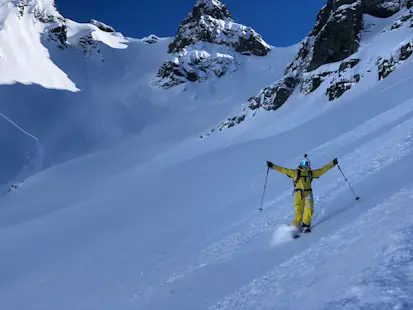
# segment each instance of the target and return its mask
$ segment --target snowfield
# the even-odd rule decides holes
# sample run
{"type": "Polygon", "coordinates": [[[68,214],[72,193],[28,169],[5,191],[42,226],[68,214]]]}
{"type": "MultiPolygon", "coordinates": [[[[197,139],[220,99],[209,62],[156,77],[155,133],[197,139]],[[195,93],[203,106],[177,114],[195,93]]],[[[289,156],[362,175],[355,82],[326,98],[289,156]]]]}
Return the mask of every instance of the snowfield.
{"type": "MultiPolygon", "coordinates": [[[[69,48],[60,50],[45,38],[30,14],[14,19],[8,7],[0,7],[0,65],[10,69],[0,79],[0,122],[4,152],[1,156],[4,188],[0,203],[0,310],[51,310],[151,310],[298,309],[413,309],[413,180],[410,176],[413,162],[413,58],[403,61],[385,80],[377,81],[377,71],[373,71],[356,86],[337,100],[330,102],[323,89],[305,97],[297,90],[284,106],[273,112],[258,113],[241,124],[203,139],[198,137],[238,111],[248,98],[283,76],[285,67],[296,55],[299,47],[275,48],[265,57],[237,55],[238,69],[222,79],[183,84],[165,91],[152,85],[157,71],[168,57],[167,48],[172,38],[162,38],[152,44],[115,33],[105,33],[94,26],[67,21],[69,48]],[[315,169],[338,157],[342,169],[360,197],[357,202],[337,167],[314,182],[315,213],[312,233],[295,240],[286,237],[285,227],[293,218],[292,180],[271,170],[262,213],[258,211],[266,173],[266,160],[291,168],[296,167],[304,153],[308,153],[315,169]],[[79,39],[90,36],[93,48],[87,50],[78,45],[79,39]],[[34,52],[19,56],[21,44],[29,44],[34,52]],[[11,194],[4,194],[9,184],[23,181],[11,194]],[[28,70],[22,70],[19,61],[31,63],[28,70]]],[[[374,69],[375,57],[389,53],[400,43],[412,38],[412,29],[407,27],[384,32],[399,16],[384,21],[365,16],[374,26],[362,37],[361,70],[374,69]]]]}

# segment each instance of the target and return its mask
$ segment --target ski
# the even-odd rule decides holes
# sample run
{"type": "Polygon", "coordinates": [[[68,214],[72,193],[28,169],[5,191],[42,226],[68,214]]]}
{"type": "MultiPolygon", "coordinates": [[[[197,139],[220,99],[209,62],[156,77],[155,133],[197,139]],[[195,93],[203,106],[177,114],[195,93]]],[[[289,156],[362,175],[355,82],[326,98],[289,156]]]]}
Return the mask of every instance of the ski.
{"type": "Polygon", "coordinates": [[[293,239],[297,239],[301,237],[301,234],[307,234],[311,233],[311,229],[309,229],[305,231],[299,230],[293,231],[292,236],[293,239]]]}

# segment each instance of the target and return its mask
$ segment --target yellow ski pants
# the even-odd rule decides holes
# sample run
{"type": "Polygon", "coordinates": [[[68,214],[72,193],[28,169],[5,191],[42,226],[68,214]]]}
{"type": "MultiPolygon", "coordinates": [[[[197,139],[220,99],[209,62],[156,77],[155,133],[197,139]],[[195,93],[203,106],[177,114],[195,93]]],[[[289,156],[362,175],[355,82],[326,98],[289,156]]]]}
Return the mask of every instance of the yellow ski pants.
{"type": "Polygon", "coordinates": [[[313,195],[312,191],[296,191],[294,201],[295,213],[295,217],[293,221],[293,225],[299,227],[302,223],[309,226],[311,225],[313,213],[314,203],[313,195]]]}

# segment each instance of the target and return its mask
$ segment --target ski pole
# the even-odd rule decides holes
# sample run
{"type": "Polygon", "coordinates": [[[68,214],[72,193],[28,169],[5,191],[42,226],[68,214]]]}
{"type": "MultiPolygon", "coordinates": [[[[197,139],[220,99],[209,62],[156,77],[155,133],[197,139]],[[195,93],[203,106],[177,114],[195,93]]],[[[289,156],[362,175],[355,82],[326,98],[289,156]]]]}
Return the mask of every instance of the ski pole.
{"type": "Polygon", "coordinates": [[[352,191],[355,197],[355,200],[359,200],[360,198],[355,192],[350,183],[343,172],[340,166],[339,165],[338,163],[337,166],[342,174],[347,183],[352,191]]]}
{"type": "Polygon", "coordinates": [[[263,205],[266,189],[267,185],[267,181],[270,168],[268,166],[267,171],[265,181],[263,193],[261,203],[261,207],[260,205],[259,211],[263,211],[263,205]]]}

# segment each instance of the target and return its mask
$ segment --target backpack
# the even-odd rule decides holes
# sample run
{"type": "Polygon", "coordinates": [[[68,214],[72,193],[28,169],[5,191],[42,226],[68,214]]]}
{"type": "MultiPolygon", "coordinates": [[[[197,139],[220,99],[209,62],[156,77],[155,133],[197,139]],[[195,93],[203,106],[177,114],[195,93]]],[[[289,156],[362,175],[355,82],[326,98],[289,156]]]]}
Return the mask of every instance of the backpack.
{"type": "MultiPolygon", "coordinates": [[[[295,180],[293,181],[294,189],[293,189],[295,192],[295,188],[299,181],[301,177],[301,169],[297,169],[297,176],[295,180]]],[[[310,177],[310,182],[312,182],[313,178],[312,174],[312,170],[309,170],[308,175],[309,179],[310,177]]]]}

